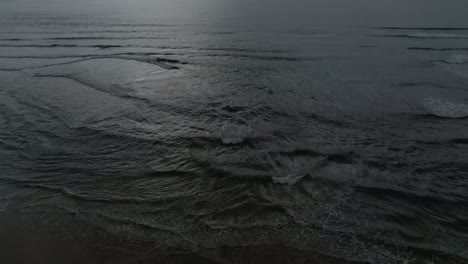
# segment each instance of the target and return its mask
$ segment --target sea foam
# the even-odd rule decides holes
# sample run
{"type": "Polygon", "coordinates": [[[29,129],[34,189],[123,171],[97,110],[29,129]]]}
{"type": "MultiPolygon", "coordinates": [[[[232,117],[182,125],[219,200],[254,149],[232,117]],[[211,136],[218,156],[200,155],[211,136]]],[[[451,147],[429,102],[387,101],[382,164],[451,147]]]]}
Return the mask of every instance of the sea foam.
{"type": "Polygon", "coordinates": [[[451,101],[444,99],[430,98],[426,98],[423,102],[423,108],[428,112],[436,116],[447,118],[461,118],[468,117],[468,105],[463,103],[451,101]]]}

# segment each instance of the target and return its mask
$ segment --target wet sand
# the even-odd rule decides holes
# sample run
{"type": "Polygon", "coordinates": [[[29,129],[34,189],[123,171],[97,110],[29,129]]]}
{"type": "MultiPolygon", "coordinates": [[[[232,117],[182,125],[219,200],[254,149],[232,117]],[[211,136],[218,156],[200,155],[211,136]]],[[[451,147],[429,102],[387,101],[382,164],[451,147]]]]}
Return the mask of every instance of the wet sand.
{"type": "Polygon", "coordinates": [[[258,246],[235,247],[223,246],[211,249],[201,248],[192,252],[174,248],[160,247],[157,242],[139,241],[122,236],[110,234],[103,229],[87,224],[74,215],[56,217],[56,216],[18,214],[14,213],[2,213],[0,217],[0,234],[2,238],[0,244],[0,253],[3,263],[16,264],[55,264],[68,263],[72,264],[107,263],[201,263],[266,263],[331,263],[336,264],[357,263],[327,256],[308,251],[295,249],[283,246],[258,246]]]}

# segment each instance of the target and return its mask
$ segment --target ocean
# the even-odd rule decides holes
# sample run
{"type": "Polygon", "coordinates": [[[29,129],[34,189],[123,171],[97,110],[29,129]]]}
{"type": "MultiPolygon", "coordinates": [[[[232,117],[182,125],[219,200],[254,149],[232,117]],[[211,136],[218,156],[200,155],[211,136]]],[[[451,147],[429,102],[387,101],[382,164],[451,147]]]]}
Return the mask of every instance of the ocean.
{"type": "Polygon", "coordinates": [[[216,1],[210,0],[144,1],[103,0],[74,2],[65,0],[1,1],[0,6],[0,218],[4,240],[0,255],[9,263],[85,263],[468,263],[468,16],[468,5],[462,1],[404,4],[400,1],[310,1],[216,1]]]}

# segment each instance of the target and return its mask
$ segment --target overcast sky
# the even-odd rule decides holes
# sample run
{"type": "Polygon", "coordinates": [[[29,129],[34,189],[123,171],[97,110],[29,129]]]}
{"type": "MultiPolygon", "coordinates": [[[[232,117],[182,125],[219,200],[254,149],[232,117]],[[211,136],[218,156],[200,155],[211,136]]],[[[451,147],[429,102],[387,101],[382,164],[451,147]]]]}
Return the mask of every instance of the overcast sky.
{"type": "Polygon", "coordinates": [[[27,9],[32,12],[69,12],[77,14],[87,14],[111,12],[117,12],[121,13],[138,11],[144,11],[146,15],[165,16],[172,16],[176,17],[202,15],[226,18],[242,19],[246,21],[256,20],[258,21],[275,20],[281,23],[287,21],[300,23],[348,25],[391,26],[468,27],[468,0],[80,0],[0,0],[1,13],[8,12],[10,8],[16,9],[20,8],[27,9]]]}

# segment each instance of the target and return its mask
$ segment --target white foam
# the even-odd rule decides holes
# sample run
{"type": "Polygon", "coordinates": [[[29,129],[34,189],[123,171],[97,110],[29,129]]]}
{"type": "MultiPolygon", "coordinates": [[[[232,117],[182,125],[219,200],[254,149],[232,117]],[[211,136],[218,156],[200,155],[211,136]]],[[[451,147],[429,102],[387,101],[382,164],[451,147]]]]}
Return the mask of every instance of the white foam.
{"type": "Polygon", "coordinates": [[[242,144],[245,140],[251,133],[252,132],[252,128],[248,126],[243,126],[232,124],[225,124],[221,129],[220,133],[220,137],[223,143],[227,145],[233,145],[242,144]]]}
{"type": "Polygon", "coordinates": [[[442,60],[446,63],[453,64],[461,64],[468,63],[468,55],[462,54],[452,54],[448,59],[442,60]]]}
{"type": "Polygon", "coordinates": [[[445,99],[427,98],[423,100],[423,106],[426,111],[432,114],[440,117],[453,118],[459,118],[468,117],[468,106],[467,104],[451,101],[445,99]]]}
{"type": "Polygon", "coordinates": [[[273,182],[277,184],[287,184],[291,186],[294,185],[306,176],[308,174],[289,174],[289,175],[281,177],[272,177],[273,182]]]}

